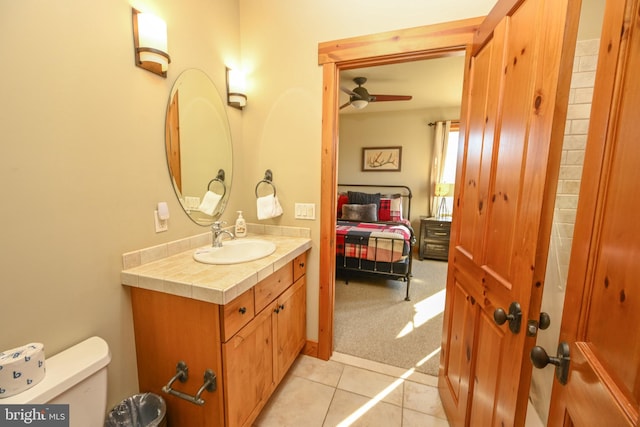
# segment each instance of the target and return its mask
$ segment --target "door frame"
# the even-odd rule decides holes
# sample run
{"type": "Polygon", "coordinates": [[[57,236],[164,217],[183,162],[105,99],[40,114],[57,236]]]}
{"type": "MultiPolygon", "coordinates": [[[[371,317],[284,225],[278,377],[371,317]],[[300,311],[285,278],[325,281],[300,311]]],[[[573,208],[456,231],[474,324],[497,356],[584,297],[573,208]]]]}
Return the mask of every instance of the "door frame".
{"type": "Polygon", "coordinates": [[[326,361],[331,357],[333,350],[333,329],[335,286],[335,230],[336,224],[338,140],[338,114],[339,74],[341,70],[437,58],[454,55],[466,51],[468,56],[476,33],[481,31],[485,16],[456,21],[320,43],[318,47],[318,62],[323,68],[322,137],[321,170],[320,258],[319,267],[319,324],[317,357],[326,361]]]}

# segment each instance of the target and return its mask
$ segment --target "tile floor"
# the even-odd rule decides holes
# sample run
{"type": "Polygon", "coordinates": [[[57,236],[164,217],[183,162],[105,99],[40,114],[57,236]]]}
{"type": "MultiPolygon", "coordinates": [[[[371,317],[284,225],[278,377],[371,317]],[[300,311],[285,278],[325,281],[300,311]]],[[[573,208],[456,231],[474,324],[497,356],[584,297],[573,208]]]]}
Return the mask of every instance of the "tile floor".
{"type": "Polygon", "coordinates": [[[332,426],[439,427],[449,427],[437,390],[437,378],[343,354],[334,353],[330,361],[325,361],[302,355],[297,359],[290,371],[279,386],[254,424],[255,427],[312,426],[332,426]]]}

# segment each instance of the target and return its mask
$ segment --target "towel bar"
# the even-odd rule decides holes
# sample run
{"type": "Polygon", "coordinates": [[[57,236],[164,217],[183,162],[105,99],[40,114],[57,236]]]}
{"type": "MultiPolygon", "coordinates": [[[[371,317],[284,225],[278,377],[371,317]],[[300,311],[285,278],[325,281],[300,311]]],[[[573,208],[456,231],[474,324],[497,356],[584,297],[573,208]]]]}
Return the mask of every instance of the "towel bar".
{"type": "Polygon", "coordinates": [[[223,198],[226,193],[226,189],[227,190],[225,182],[225,172],[223,169],[219,169],[217,176],[208,183],[207,187],[207,191],[210,191],[210,187],[212,183],[217,182],[221,183],[221,184],[223,188],[223,192],[222,196],[223,198]]]}
{"type": "Polygon", "coordinates": [[[259,197],[258,193],[258,189],[260,185],[260,184],[265,183],[270,185],[273,189],[273,194],[275,198],[276,194],[276,189],[273,183],[272,182],[273,178],[273,174],[271,170],[267,169],[265,172],[264,178],[260,181],[258,183],[255,188],[255,194],[257,198],[259,197]]]}
{"type": "Polygon", "coordinates": [[[176,367],[176,373],[170,380],[167,385],[162,387],[162,391],[200,406],[204,405],[205,401],[200,397],[205,390],[211,392],[215,391],[217,387],[217,379],[215,373],[210,369],[205,370],[204,377],[204,382],[197,392],[195,396],[176,390],[171,387],[176,380],[178,380],[182,383],[186,382],[188,378],[188,367],[184,361],[179,361],[176,367]]]}

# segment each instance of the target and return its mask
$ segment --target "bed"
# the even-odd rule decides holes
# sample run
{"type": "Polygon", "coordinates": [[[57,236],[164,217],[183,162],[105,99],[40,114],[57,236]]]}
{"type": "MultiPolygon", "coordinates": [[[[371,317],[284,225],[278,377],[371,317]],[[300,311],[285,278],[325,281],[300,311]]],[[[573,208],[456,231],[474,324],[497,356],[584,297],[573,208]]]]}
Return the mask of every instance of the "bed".
{"type": "Polygon", "coordinates": [[[357,271],[364,272],[406,282],[406,293],[405,300],[410,301],[410,286],[412,266],[412,249],[417,241],[410,223],[410,215],[412,194],[409,187],[400,185],[338,184],[338,191],[336,238],[336,269],[343,274],[348,285],[349,272],[357,271]]]}

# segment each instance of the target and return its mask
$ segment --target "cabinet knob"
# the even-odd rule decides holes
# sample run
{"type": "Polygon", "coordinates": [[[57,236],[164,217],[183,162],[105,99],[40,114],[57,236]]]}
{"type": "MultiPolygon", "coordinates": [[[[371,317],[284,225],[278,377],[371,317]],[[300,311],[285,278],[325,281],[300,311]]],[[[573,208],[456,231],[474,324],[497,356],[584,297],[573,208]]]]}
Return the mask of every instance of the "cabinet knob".
{"type": "Polygon", "coordinates": [[[285,309],[285,305],[283,304],[279,305],[274,309],[275,314],[276,313],[280,313],[279,312],[285,309]]]}
{"type": "Polygon", "coordinates": [[[247,310],[246,307],[240,307],[238,311],[242,314],[245,314],[247,310]]]}

